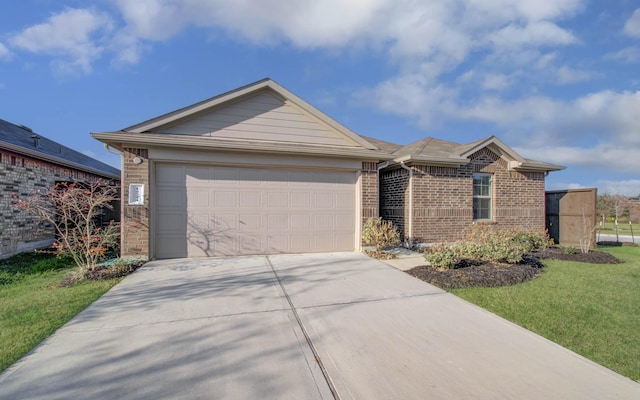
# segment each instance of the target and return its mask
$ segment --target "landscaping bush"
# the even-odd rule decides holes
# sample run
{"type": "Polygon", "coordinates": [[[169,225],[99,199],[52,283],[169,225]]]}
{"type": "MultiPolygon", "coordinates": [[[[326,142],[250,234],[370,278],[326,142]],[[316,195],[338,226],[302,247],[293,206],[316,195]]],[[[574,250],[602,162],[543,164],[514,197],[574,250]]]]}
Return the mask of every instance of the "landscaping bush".
{"type": "Polygon", "coordinates": [[[450,245],[439,245],[429,249],[425,255],[426,260],[434,267],[442,269],[452,269],[461,259],[469,259],[487,262],[498,262],[512,264],[520,262],[524,254],[533,250],[547,248],[549,241],[547,235],[538,232],[508,229],[497,229],[488,225],[474,225],[460,242],[450,245]]]}
{"type": "Polygon", "coordinates": [[[425,258],[432,267],[439,269],[452,269],[460,260],[460,252],[458,246],[454,245],[439,244],[428,248],[425,254],[425,258]]]}
{"type": "Polygon", "coordinates": [[[366,245],[372,245],[376,247],[376,251],[380,252],[386,247],[398,244],[400,241],[400,234],[390,221],[386,221],[379,217],[377,218],[369,218],[365,223],[363,229],[363,239],[366,245]]]}

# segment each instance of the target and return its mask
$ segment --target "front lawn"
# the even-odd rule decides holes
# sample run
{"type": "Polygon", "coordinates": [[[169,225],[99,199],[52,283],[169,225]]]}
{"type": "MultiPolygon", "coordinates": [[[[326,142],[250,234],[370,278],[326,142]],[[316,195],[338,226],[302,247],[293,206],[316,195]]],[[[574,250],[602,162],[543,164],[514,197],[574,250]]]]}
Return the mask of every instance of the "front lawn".
{"type": "Polygon", "coordinates": [[[640,247],[614,247],[602,249],[625,261],[621,264],[592,264],[572,261],[544,260],[546,267],[539,278],[519,285],[493,288],[477,288],[455,289],[452,293],[499,315],[636,381],[640,381],[640,247]]]}
{"type": "Polygon", "coordinates": [[[60,287],[60,283],[76,268],[70,260],[62,260],[46,254],[38,253],[20,255],[6,260],[0,260],[0,328],[0,372],[4,370],[94,301],[116,284],[121,279],[85,280],[67,287],[60,287]]]}

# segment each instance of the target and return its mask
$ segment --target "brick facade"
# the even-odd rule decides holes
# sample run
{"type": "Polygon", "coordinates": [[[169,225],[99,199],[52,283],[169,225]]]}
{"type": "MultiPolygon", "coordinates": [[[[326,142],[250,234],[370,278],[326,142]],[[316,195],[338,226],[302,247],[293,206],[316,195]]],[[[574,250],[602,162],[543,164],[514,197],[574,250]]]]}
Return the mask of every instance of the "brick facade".
{"type": "MultiPolygon", "coordinates": [[[[509,170],[507,162],[488,149],[484,148],[470,156],[470,163],[457,168],[425,165],[412,165],[413,217],[413,243],[449,242],[459,240],[467,229],[473,224],[473,172],[491,173],[493,185],[492,224],[499,228],[521,228],[543,230],[545,226],[544,195],[544,173],[526,173],[509,170]]],[[[409,208],[409,171],[397,166],[393,169],[385,170],[380,174],[381,194],[380,199],[382,216],[398,227],[404,239],[410,236],[408,224],[409,208]]]]}
{"type": "Polygon", "coordinates": [[[121,256],[149,256],[149,243],[150,239],[149,220],[149,207],[150,189],[149,182],[150,164],[147,149],[129,148],[124,148],[123,161],[122,201],[121,256]],[[129,185],[133,183],[136,184],[144,184],[144,205],[128,205],[129,185]],[[137,158],[143,162],[137,163],[133,160],[137,158]]]}
{"type": "Polygon", "coordinates": [[[39,192],[47,192],[56,182],[65,181],[73,181],[90,182],[105,178],[91,174],[4,150],[0,150],[0,258],[6,258],[18,253],[48,246],[54,242],[55,234],[53,226],[18,208],[16,204],[16,199],[23,199],[35,195],[39,192]]]}
{"type": "Polygon", "coordinates": [[[380,212],[383,219],[391,221],[398,229],[401,234],[402,238],[409,237],[408,226],[405,226],[405,216],[409,210],[409,171],[399,167],[395,169],[380,171],[380,212]]]}
{"type": "Polygon", "coordinates": [[[374,162],[362,162],[361,179],[362,201],[362,219],[363,223],[369,218],[378,217],[379,208],[378,177],[377,164],[374,162]]]}

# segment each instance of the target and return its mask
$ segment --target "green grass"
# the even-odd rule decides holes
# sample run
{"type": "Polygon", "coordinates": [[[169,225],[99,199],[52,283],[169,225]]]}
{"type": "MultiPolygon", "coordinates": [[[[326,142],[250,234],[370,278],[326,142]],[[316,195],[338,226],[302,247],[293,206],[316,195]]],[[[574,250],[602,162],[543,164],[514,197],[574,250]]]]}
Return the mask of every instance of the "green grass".
{"type": "Polygon", "coordinates": [[[626,262],[618,265],[601,265],[555,260],[545,261],[547,266],[539,278],[520,285],[496,288],[474,288],[453,290],[452,293],[495,313],[515,323],[541,335],[590,359],[636,381],[640,381],[640,247],[619,247],[603,249],[626,262]]]}
{"type": "MultiPolygon", "coordinates": [[[[622,223],[624,222],[619,222],[618,229],[618,233],[621,235],[631,235],[633,231],[634,236],[640,237],[640,224],[634,223],[630,226],[628,222],[622,223]]],[[[615,227],[614,222],[607,222],[601,227],[599,221],[596,226],[599,232],[609,234],[615,234],[615,227]]]]}
{"type": "Polygon", "coordinates": [[[31,253],[16,256],[6,260],[0,260],[0,333],[0,373],[94,301],[116,284],[120,279],[98,281],[83,281],[69,287],[59,287],[60,283],[77,268],[69,259],[59,259],[47,254],[31,253]]]}

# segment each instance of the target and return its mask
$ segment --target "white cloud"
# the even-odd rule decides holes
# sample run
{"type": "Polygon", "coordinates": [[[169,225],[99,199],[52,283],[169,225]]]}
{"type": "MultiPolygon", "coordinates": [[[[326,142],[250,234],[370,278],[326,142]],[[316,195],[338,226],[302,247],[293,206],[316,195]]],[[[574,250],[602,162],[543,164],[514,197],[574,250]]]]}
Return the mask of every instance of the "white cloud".
{"type": "Polygon", "coordinates": [[[435,78],[444,71],[465,61],[475,50],[514,54],[527,54],[529,48],[574,44],[578,41],[571,32],[559,26],[557,21],[570,17],[580,10],[585,0],[539,0],[534,3],[517,0],[461,0],[416,2],[412,0],[361,0],[345,2],[338,0],[284,2],[279,0],[241,0],[232,2],[225,0],[111,0],[125,24],[115,31],[112,17],[92,9],[67,9],[44,22],[26,29],[11,39],[11,45],[31,52],[61,57],[63,61],[89,71],[92,63],[106,50],[113,52],[117,63],[137,63],[150,43],[169,40],[190,26],[208,29],[215,36],[225,36],[259,45],[285,44],[301,48],[341,49],[359,47],[387,53],[391,61],[407,72],[428,71],[435,78]]]}
{"type": "Polygon", "coordinates": [[[494,90],[499,91],[505,89],[511,85],[510,79],[507,75],[503,74],[487,74],[484,78],[481,85],[485,89],[490,90],[494,90]]]}
{"type": "Polygon", "coordinates": [[[100,33],[112,30],[112,20],[105,14],[94,10],[68,8],[61,12],[53,15],[46,22],[32,26],[13,36],[9,39],[9,43],[14,47],[37,54],[43,54],[62,58],[56,58],[54,64],[64,71],[70,72],[79,69],[86,73],[91,72],[91,64],[101,55],[103,48],[100,44],[100,33]]]}
{"type": "Polygon", "coordinates": [[[0,41],[0,60],[4,59],[8,59],[11,57],[11,53],[7,47],[2,43],[0,41]]]}
{"type": "Polygon", "coordinates": [[[634,11],[634,12],[630,18],[626,22],[624,28],[624,32],[628,35],[634,37],[640,37],[640,7],[634,11]]]}
{"type": "Polygon", "coordinates": [[[507,51],[524,46],[539,46],[566,45],[578,42],[573,34],[548,21],[540,21],[521,26],[513,23],[490,34],[487,39],[495,47],[502,51],[507,51]]]}
{"type": "MultiPolygon", "coordinates": [[[[581,147],[549,145],[537,146],[517,147],[513,148],[525,157],[535,159],[543,159],[546,161],[562,165],[574,167],[582,167],[605,168],[610,171],[614,171],[626,173],[633,173],[640,170],[640,157],[634,157],[628,146],[612,144],[603,144],[592,147],[581,147]]],[[[635,148],[640,150],[640,146],[635,148]]]]}
{"type": "Polygon", "coordinates": [[[627,179],[625,180],[600,180],[596,182],[598,189],[599,193],[602,194],[606,193],[609,194],[619,194],[627,196],[636,196],[640,195],[640,179],[627,179]]]}
{"type": "Polygon", "coordinates": [[[588,71],[577,69],[572,68],[568,66],[563,66],[558,68],[556,72],[557,78],[557,82],[562,85],[567,84],[572,84],[591,80],[593,78],[594,74],[588,71]]]}
{"type": "Polygon", "coordinates": [[[631,46],[622,49],[616,52],[608,53],[605,56],[606,59],[620,60],[624,61],[628,63],[635,63],[640,62],[640,47],[631,46]]]}

